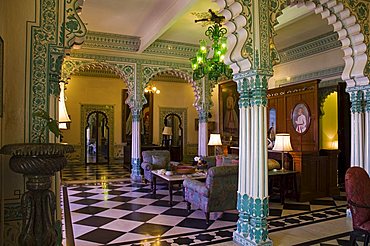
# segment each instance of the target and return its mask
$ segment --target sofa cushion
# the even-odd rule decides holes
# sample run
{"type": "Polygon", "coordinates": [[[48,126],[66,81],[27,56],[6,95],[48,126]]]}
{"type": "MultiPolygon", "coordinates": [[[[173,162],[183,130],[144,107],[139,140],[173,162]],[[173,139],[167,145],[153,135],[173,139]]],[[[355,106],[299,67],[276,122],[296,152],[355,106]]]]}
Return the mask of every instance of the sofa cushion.
{"type": "Polygon", "coordinates": [[[267,162],[268,166],[268,169],[269,171],[275,169],[280,169],[281,167],[280,168],[280,163],[277,161],[273,159],[268,159],[268,164],[267,162]]]}
{"type": "Polygon", "coordinates": [[[152,158],[152,165],[156,166],[156,168],[162,167],[160,168],[165,168],[167,163],[167,159],[166,156],[153,155],[152,158]]]}

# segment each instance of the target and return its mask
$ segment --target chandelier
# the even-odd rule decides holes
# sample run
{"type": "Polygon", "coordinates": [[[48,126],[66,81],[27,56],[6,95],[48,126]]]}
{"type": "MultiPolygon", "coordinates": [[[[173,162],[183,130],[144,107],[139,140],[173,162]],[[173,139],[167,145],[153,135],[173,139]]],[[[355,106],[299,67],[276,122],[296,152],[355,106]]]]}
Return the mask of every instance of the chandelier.
{"type": "Polygon", "coordinates": [[[190,59],[192,67],[193,73],[193,79],[196,80],[203,78],[206,75],[208,75],[208,79],[212,80],[217,81],[220,76],[224,75],[229,78],[230,78],[232,74],[232,70],[224,62],[225,54],[227,50],[226,40],[225,35],[227,32],[226,28],[222,27],[221,22],[224,18],[223,16],[217,16],[210,8],[209,11],[212,17],[198,20],[195,20],[196,23],[202,21],[209,21],[213,23],[206,31],[205,35],[213,42],[210,48],[207,47],[207,43],[204,39],[200,41],[200,49],[196,52],[196,56],[190,59]]]}
{"type": "Polygon", "coordinates": [[[160,90],[156,88],[158,87],[154,86],[156,85],[150,84],[144,89],[145,94],[146,93],[160,94],[160,90]]]}

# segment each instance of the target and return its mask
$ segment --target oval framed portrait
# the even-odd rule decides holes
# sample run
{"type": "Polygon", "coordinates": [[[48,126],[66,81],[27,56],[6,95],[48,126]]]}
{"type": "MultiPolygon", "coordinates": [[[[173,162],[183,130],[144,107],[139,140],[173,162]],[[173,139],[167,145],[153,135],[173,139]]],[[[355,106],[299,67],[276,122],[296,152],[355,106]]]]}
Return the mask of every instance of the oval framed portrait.
{"type": "Polygon", "coordinates": [[[310,126],[310,112],[309,108],[306,104],[302,102],[295,105],[293,109],[291,119],[293,127],[297,133],[302,134],[306,133],[310,126]]]}

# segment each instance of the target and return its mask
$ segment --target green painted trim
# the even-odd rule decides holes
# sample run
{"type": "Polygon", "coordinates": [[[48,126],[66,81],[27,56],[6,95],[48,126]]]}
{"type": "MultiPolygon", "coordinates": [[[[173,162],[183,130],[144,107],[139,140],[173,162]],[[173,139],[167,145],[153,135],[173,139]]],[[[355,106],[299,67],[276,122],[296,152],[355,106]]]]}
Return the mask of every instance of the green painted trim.
{"type": "Polygon", "coordinates": [[[333,49],[339,48],[342,46],[340,41],[338,39],[338,34],[334,32],[329,32],[319,36],[306,40],[302,42],[286,48],[279,50],[278,51],[281,59],[281,63],[284,63],[307,57],[308,56],[315,55],[333,49]]]}
{"type": "MultiPolygon", "coordinates": [[[[84,42],[83,47],[97,49],[101,49],[132,52],[137,52],[140,46],[140,37],[108,33],[100,32],[89,31],[84,42]]],[[[190,59],[197,51],[198,47],[197,45],[180,42],[171,41],[167,40],[157,40],[149,46],[143,53],[148,54],[168,56],[172,57],[190,59]]]]}
{"type": "Polygon", "coordinates": [[[234,240],[250,240],[255,245],[262,245],[271,241],[268,237],[268,228],[267,219],[269,211],[269,197],[259,198],[255,198],[250,196],[246,194],[241,195],[238,191],[237,208],[239,212],[239,219],[237,223],[237,227],[236,234],[240,235],[241,237],[234,238],[234,240]]]}
{"type": "Polygon", "coordinates": [[[139,37],[116,34],[101,32],[88,31],[85,41],[82,48],[93,48],[113,50],[124,51],[129,51],[134,52],[138,51],[141,42],[139,37]]]}

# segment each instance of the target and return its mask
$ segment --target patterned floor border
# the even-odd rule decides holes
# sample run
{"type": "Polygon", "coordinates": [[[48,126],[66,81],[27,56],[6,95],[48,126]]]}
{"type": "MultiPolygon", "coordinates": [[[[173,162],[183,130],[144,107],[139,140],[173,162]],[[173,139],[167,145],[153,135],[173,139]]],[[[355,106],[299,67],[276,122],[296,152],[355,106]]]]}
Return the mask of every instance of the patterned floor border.
{"type": "MultiPolygon", "coordinates": [[[[182,245],[195,245],[199,246],[215,244],[225,242],[232,241],[233,232],[237,229],[235,225],[226,227],[182,234],[177,234],[172,236],[161,237],[160,240],[156,238],[147,239],[144,243],[140,240],[131,241],[124,244],[109,244],[109,246],[127,245],[136,246],[146,246],[153,245],[153,243],[158,243],[154,245],[169,245],[173,246],[182,245]]],[[[346,205],[318,210],[280,217],[281,218],[273,218],[268,220],[270,225],[269,233],[280,231],[303,226],[341,218],[346,216],[346,205]],[[282,221],[288,222],[294,224],[286,226],[283,226],[282,221]],[[280,222],[281,224],[275,224],[278,226],[271,226],[271,222],[280,222]]]]}

